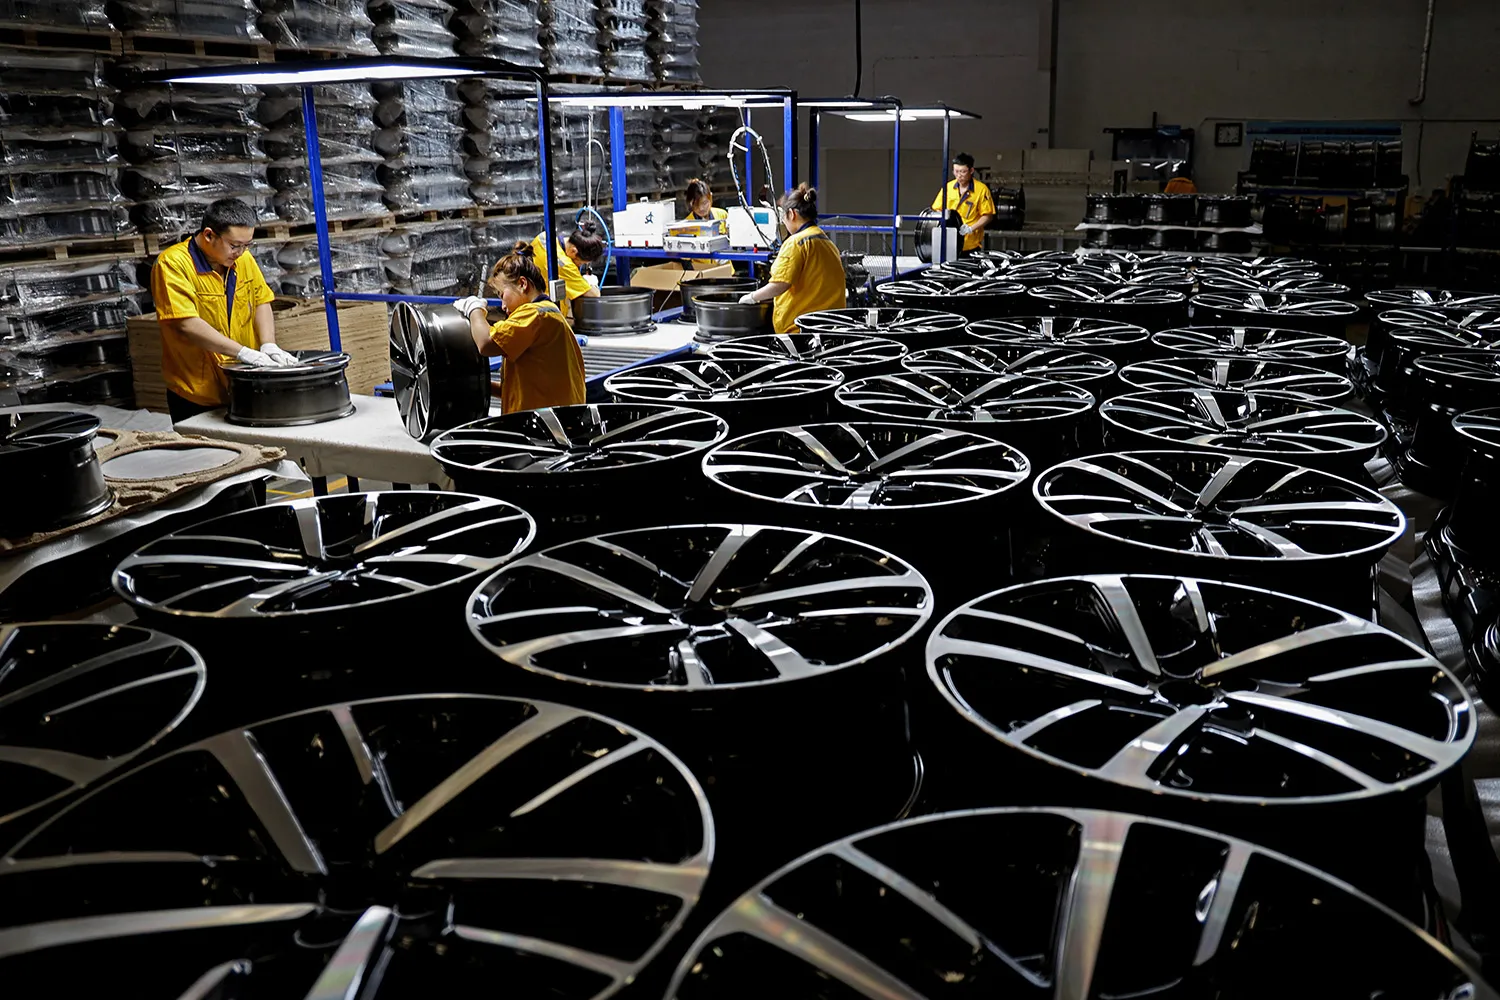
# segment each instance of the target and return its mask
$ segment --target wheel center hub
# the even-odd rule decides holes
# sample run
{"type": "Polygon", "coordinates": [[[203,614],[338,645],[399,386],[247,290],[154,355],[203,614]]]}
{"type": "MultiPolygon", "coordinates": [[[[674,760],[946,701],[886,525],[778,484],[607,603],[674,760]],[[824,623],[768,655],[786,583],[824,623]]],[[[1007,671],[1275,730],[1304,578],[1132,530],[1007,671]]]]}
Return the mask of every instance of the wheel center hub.
{"type": "Polygon", "coordinates": [[[1211,704],[1218,700],[1218,693],[1215,689],[1206,688],[1196,681],[1184,678],[1176,678],[1163,682],[1158,688],[1158,692],[1173,704],[1179,707],[1211,704]]]}
{"type": "Polygon", "coordinates": [[[730,617],[727,611],[712,607],[701,606],[685,609],[676,616],[683,624],[693,628],[705,628],[723,625],[730,617]]]}

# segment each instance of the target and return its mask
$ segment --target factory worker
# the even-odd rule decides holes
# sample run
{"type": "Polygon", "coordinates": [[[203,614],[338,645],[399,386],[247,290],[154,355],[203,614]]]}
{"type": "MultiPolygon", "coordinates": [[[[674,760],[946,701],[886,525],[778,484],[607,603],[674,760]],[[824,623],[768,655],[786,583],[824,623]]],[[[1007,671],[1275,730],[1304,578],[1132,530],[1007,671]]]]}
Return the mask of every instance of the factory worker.
{"type": "MultiPolygon", "coordinates": [[[[602,257],[605,250],[605,242],[599,231],[599,225],[592,219],[585,219],[579,222],[574,232],[556,244],[560,251],[557,274],[565,282],[565,300],[560,304],[564,318],[571,316],[569,303],[575,298],[599,295],[598,280],[594,275],[583,275],[579,265],[590,264],[602,257]]],[[[540,234],[530,242],[531,253],[543,277],[548,273],[548,250],[544,234],[540,234]]],[[[547,289],[543,285],[541,290],[544,295],[547,289]]]]}
{"type": "Polygon", "coordinates": [[[488,292],[501,300],[507,317],[490,326],[485,300],[477,296],[459,300],[453,304],[469,320],[475,343],[483,355],[504,357],[501,398],[504,413],[584,403],[586,390],[584,362],[576,337],[557,305],[545,297],[546,279],[534,256],[534,245],[522,241],[496,263],[488,281],[488,292]]]}
{"type": "MultiPolygon", "coordinates": [[[[966,256],[983,247],[985,228],[993,218],[995,210],[992,194],[988,186],[974,176],[974,159],[970,154],[961,152],[954,157],[952,167],[953,179],[946,188],[946,209],[958,212],[962,222],[959,232],[961,239],[960,256],[966,256]]],[[[940,191],[931,206],[934,211],[943,211],[944,192],[940,191]]]]}
{"type": "Polygon", "coordinates": [[[151,289],[162,341],[161,369],[166,386],[169,412],[174,422],[226,405],[227,384],[219,365],[236,361],[257,366],[293,365],[297,359],[276,345],[271,291],[253,256],[245,252],[251,245],[257,220],[251,208],[235,198],[213,202],[205,212],[200,229],[188,239],[161,251],[151,270],[151,289]]]}
{"type": "Polygon", "coordinates": [[[740,298],[741,303],[763,302],[774,299],[773,328],[776,333],[796,332],[798,318],[806,313],[843,307],[846,302],[846,277],[840,253],[830,237],[817,225],[818,213],[815,189],[804,183],[784,196],[780,208],[783,222],[790,234],[777,251],[768,284],[740,298]]]}
{"type": "MultiPolygon", "coordinates": [[[[727,210],[715,207],[712,194],[706,182],[699,178],[693,178],[688,183],[684,192],[684,197],[688,210],[688,218],[701,221],[718,220],[720,224],[718,231],[720,235],[728,235],[727,210]]],[[[691,259],[688,264],[695,270],[705,270],[715,266],[720,262],[713,259],[691,259]]]]}

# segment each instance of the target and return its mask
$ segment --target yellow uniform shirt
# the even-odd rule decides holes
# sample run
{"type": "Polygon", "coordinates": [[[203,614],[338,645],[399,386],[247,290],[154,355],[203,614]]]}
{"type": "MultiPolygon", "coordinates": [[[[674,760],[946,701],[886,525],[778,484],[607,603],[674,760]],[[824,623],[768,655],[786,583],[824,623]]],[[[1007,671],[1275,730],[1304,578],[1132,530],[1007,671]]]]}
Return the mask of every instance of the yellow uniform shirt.
{"type": "MultiPolygon", "coordinates": [[[[994,216],[995,208],[991,191],[981,180],[973,179],[968,193],[960,193],[956,180],[947,184],[947,208],[958,212],[964,224],[971,225],[982,216],[994,216]]],[[[983,243],[983,232],[975,231],[962,238],[962,250],[967,251],[979,248],[983,243]]],[[[943,210],[943,193],[939,192],[932,205],[933,210],[939,211],[943,210]]]]}
{"type": "Polygon", "coordinates": [[[1191,179],[1184,177],[1173,177],[1166,184],[1164,188],[1164,193],[1171,194],[1189,194],[1198,192],[1196,186],[1191,179]]]}
{"type": "MultiPolygon", "coordinates": [[[[560,240],[555,244],[559,255],[558,275],[565,283],[566,301],[560,305],[564,318],[571,316],[568,301],[588,294],[592,287],[584,278],[580,270],[566,253],[560,240]]],[[[531,243],[533,257],[544,279],[548,273],[548,252],[543,235],[539,234],[531,243]]]]}
{"type": "MultiPolygon", "coordinates": [[[[710,210],[712,219],[720,221],[719,231],[720,235],[727,235],[728,231],[727,220],[728,214],[726,209],[714,207],[710,210]]],[[[695,270],[705,270],[718,265],[720,261],[708,258],[703,259],[692,259],[688,262],[690,267],[695,270]]],[[[698,218],[690,213],[688,219],[698,218]]]]}
{"type": "Polygon", "coordinates": [[[798,317],[810,312],[844,307],[846,303],[846,276],[839,252],[830,237],[815,225],[808,225],[783,241],[771,270],[770,281],[790,284],[790,288],[775,298],[773,312],[773,327],[776,333],[796,333],[798,317]]]}
{"type": "MultiPolygon", "coordinates": [[[[274,298],[254,258],[247,251],[238,258],[233,269],[221,276],[190,238],[161,251],[151,271],[151,289],[158,320],[173,320],[197,317],[239,344],[254,348],[259,347],[252,323],[254,309],[274,298]]],[[[224,405],[227,385],[218,365],[235,360],[202,349],[164,323],[161,327],[163,378],[168,389],[193,403],[208,406],[224,405]]]]}
{"type": "Polygon", "coordinates": [[[585,399],[585,372],[583,358],[574,333],[555,303],[545,299],[538,299],[518,307],[504,319],[491,327],[491,339],[499,348],[504,359],[501,397],[503,413],[584,403],[585,399]]]}

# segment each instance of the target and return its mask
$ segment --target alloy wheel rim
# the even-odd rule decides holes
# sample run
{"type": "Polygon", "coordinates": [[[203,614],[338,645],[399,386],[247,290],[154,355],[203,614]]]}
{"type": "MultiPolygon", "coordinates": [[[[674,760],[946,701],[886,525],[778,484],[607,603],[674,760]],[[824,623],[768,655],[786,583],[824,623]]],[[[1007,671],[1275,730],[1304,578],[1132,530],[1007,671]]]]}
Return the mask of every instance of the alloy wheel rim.
{"type": "Polygon", "coordinates": [[[1196,326],[1170,329],[1152,335],[1151,340],[1156,346],[1180,354],[1251,358],[1278,361],[1328,361],[1344,357],[1348,350],[1348,343],[1330,335],[1274,327],[1196,326]]]}
{"type": "Polygon", "coordinates": [[[827,310],[805,314],[798,319],[799,329],[806,333],[845,334],[870,334],[892,336],[906,336],[961,333],[968,326],[968,320],[959,314],[937,310],[897,307],[870,307],[827,310]]]}
{"type": "Polygon", "coordinates": [[[710,402],[772,400],[830,391],[844,380],[842,373],[828,366],[797,361],[749,360],[703,358],[646,365],[612,375],[605,382],[605,390],[617,397],[659,402],[710,402]]]}
{"type": "Polygon", "coordinates": [[[967,345],[929,349],[913,353],[903,360],[902,366],[916,372],[940,373],[954,371],[966,371],[997,375],[1014,374],[1082,385],[1087,388],[1089,384],[1116,375],[1115,363],[1100,355],[1060,348],[1036,347],[1022,345],[1004,346],[997,343],[993,346],[967,345]]]}
{"type": "Polygon", "coordinates": [[[845,369],[899,362],[908,352],[906,345],[888,338],[858,334],[805,332],[797,334],[776,334],[739,338],[721,342],[710,349],[710,356],[720,359],[751,360],[793,360],[845,369]]]}
{"type": "Polygon", "coordinates": [[[972,424],[1021,423],[1080,419],[1094,407],[1094,397],[1085,387],[1022,375],[990,375],[982,373],[953,371],[940,374],[914,371],[857,380],[839,389],[835,395],[841,403],[860,412],[885,417],[972,424]]]}
{"type": "Polygon", "coordinates": [[[994,341],[1004,344],[1043,344],[1068,348],[1113,347],[1138,345],[1148,340],[1150,335],[1144,327],[1108,320],[1089,318],[1037,316],[983,320],[972,323],[969,328],[970,333],[987,341],[994,341]]]}
{"type": "Polygon", "coordinates": [[[1353,384],[1346,378],[1318,369],[1269,360],[1218,358],[1170,358],[1127,365],[1119,371],[1121,383],[1141,391],[1157,391],[1181,388],[1200,388],[1284,393],[1323,403],[1337,403],[1353,394],[1353,384]]]}

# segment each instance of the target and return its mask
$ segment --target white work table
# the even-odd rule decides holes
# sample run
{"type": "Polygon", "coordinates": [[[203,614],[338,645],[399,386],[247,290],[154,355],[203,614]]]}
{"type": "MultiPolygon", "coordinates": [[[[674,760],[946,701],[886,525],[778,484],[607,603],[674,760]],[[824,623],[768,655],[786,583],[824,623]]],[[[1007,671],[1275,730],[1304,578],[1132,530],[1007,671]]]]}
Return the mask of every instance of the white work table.
{"type": "MultiPolygon", "coordinates": [[[[453,486],[427,445],[409,436],[400,418],[395,399],[352,394],[355,412],[349,416],[316,424],[285,427],[252,427],[228,423],[224,410],[211,410],[175,424],[179,433],[283,448],[313,478],[315,492],[326,492],[326,476],[335,475],[386,481],[396,484],[437,484],[445,490],[453,486]]],[[[499,412],[498,401],[491,406],[491,414],[499,412]]]]}

